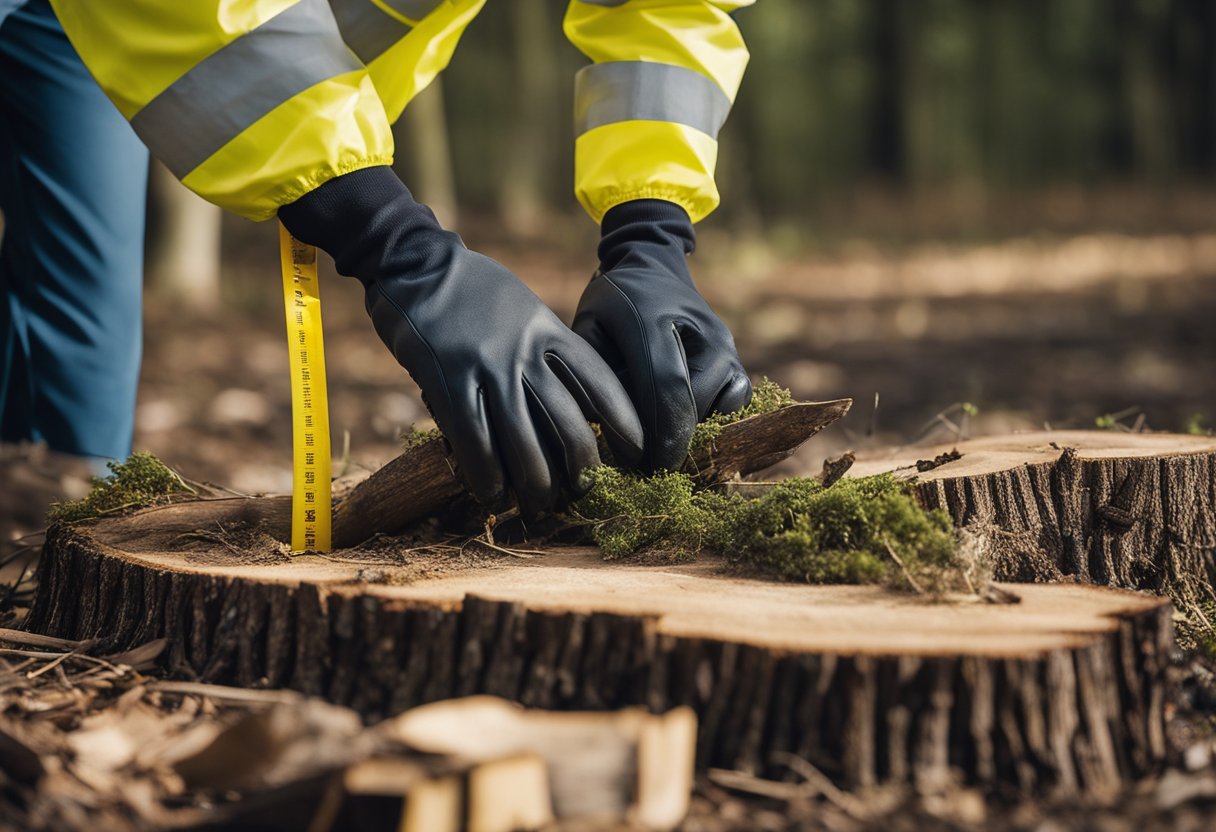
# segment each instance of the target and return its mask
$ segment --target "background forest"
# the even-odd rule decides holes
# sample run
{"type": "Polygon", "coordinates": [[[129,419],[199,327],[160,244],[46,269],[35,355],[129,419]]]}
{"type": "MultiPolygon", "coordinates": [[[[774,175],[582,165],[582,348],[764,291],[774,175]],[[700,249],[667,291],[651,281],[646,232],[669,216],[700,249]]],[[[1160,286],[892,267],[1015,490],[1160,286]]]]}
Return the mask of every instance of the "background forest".
{"type": "MultiPolygon", "coordinates": [[[[1202,0],[763,0],[735,15],[752,50],[751,64],[722,141],[721,181],[726,198],[717,222],[790,223],[813,229],[850,222],[867,194],[885,189],[907,199],[930,192],[959,202],[959,224],[974,232],[1003,224],[990,201],[1045,188],[1087,190],[1135,184],[1164,197],[1170,190],[1214,181],[1216,163],[1216,6],[1202,0]]],[[[570,107],[574,72],[587,61],[560,36],[563,0],[517,0],[489,4],[469,31],[443,82],[443,111],[446,115],[455,192],[463,209],[513,214],[522,209],[568,212],[572,150],[570,107]]],[[[403,125],[405,160],[420,160],[428,150],[414,133],[433,127],[433,106],[410,111],[403,125]]]]}
{"type": "MultiPolygon", "coordinates": [[[[721,208],[701,225],[692,267],[702,288],[732,328],[751,372],[771,375],[805,398],[855,397],[853,416],[815,440],[797,464],[812,468],[828,452],[1043,426],[1207,431],[1216,413],[1216,10],[1206,0],[762,0],[735,16],[753,52],[751,64],[720,145],[721,208]]],[[[565,0],[491,0],[469,29],[442,80],[415,100],[397,125],[398,167],[406,182],[467,240],[515,270],[568,320],[595,262],[596,230],[572,197],[572,79],[586,60],[560,33],[565,0]]],[[[162,171],[153,179],[146,352],[137,442],[199,476],[210,476],[245,491],[289,486],[288,394],[273,226],[224,217],[191,197],[162,171]]],[[[335,445],[348,435],[351,461],[372,464],[393,455],[400,431],[427,419],[412,384],[378,343],[366,322],[357,283],[330,275],[325,291],[335,445]]]]}

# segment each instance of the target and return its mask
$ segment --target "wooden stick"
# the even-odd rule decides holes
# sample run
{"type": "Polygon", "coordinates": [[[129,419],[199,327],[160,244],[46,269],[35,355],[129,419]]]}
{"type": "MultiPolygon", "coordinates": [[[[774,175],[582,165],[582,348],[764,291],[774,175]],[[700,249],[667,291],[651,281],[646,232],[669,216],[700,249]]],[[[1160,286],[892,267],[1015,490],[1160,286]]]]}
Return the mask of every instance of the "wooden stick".
{"type": "Polygon", "coordinates": [[[262,704],[288,704],[302,701],[304,697],[298,692],[287,690],[268,690],[244,688],[215,684],[162,680],[148,681],[146,686],[149,691],[206,697],[231,701],[262,704]]]}
{"type": "MultiPolygon", "coordinates": [[[[406,450],[358,484],[334,507],[332,536],[334,548],[352,547],[380,533],[394,534],[425,518],[461,510],[475,518],[481,511],[464,490],[443,439],[433,439],[406,450]]],[[[702,485],[721,482],[767,468],[792,454],[804,441],[848,412],[851,399],[815,403],[800,403],[725,425],[710,446],[696,450],[684,468],[702,485]]],[[[254,498],[225,498],[189,501],[149,509],[118,519],[116,528],[126,528],[131,537],[168,548],[180,548],[181,539],[199,539],[199,535],[225,534],[255,529],[279,541],[290,540],[291,502],[289,495],[254,498]]]]}

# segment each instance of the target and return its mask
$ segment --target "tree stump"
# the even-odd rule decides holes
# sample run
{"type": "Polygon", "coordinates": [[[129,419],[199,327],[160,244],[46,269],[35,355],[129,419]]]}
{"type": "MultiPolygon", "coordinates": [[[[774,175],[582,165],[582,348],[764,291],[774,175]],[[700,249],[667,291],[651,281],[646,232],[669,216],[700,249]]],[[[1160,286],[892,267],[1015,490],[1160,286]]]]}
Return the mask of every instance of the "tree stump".
{"type": "Polygon", "coordinates": [[[997,605],[958,599],[937,603],[883,588],[783,584],[732,577],[713,559],[673,565],[605,562],[595,550],[554,548],[528,560],[490,551],[443,554],[370,547],[330,556],[289,556],[280,545],[244,546],[205,535],[148,535],[136,516],[50,530],[29,628],[62,637],[102,639],[117,648],[165,637],[169,670],[187,678],[252,686],[292,688],[349,705],[371,718],[453,696],[484,692],[541,708],[600,710],[640,704],[658,713],[686,704],[699,714],[698,763],[778,776],[790,754],[808,761],[845,787],[909,781],[927,789],[953,780],[1060,794],[1107,792],[1158,767],[1164,759],[1165,668],[1172,645],[1171,606],[1161,598],[1088,585],[1010,586],[1021,602],[997,605]]]}
{"type": "Polygon", "coordinates": [[[1074,580],[1163,593],[1186,605],[1213,599],[1213,581],[1216,577],[1216,438],[1181,435],[1100,431],[1055,431],[976,439],[928,449],[901,449],[894,453],[876,453],[852,467],[852,477],[888,471],[914,481],[917,496],[926,507],[945,509],[959,526],[973,525],[995,532],[996,578],[1009,581],[1074,580]]]}

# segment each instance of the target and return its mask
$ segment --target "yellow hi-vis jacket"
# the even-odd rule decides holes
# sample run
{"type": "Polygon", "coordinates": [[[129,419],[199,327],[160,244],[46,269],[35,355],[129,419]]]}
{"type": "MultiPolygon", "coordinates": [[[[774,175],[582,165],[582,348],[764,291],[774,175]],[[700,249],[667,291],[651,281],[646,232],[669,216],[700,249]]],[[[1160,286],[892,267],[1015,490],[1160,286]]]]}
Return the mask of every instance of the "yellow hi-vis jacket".
{"type": "MultiPolygon", "coordinates": [[[[464,29],[486,2],[479,0],[51,0],[62,25],[90,71],[149,148],[186,185],[209,201],[252,219],[264,219],[336,175],[392,161],[393,141],[389,126],[408,104],[448,63],[464,29]]],[[[614,205],[637,198],[662,198],[681,204],[697,222],[720,201],[713,179],[718,131],[730,110],[749,55],[729,12],[755,0],[571,0],[563,23],[566,36],[593,61],[575,78],[576,196],[597,222],[614,205]]]]}

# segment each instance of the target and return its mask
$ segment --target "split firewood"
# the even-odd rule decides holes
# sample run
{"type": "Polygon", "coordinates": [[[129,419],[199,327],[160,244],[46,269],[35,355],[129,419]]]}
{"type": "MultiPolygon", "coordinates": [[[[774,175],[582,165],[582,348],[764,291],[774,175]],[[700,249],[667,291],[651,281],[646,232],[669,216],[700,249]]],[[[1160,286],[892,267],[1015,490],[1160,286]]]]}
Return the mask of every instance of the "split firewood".
{"type": "Polygon", "coordinates": [[[615,826],[625,822],[644,829],[669,829],[685,816],[693,783],[697,718],[689,708],[678,708],[658,716],[637,708],[611,713],[565,713],[523,709],[502,699],[482,696],[447,701],[419,707],[381,725],[389,736],[415,749],[480,761],[520,754],[538,755],[546,764],[554,808],[558,818],[581,818],[615,826]]]}
{"type": "MultiPolygon", "coordinates": [[[[237,792],[250,798],[225,807],[212,822],[250,823],[271,811],[278,800],[300,803],[299,786],[309,783],[314,794],[305,802],[312,830],[355,828],[431,832],[508,832],[543,828],[556,819],[580,823],[581,828],[616,828],[626,821],[639,830],[671,829],[685,816],[692,787],[696,719],[687,708],[658,717],[635,709],[609,714],[559,713],[522,709],[493,697],[473,697],[429,704],[365,730],[354,711],[315,700],[275,705],[248,714],[219,731],[212,723],[199,729],[212,731],[210,740],[185,755],[164,756],[190,791],[237,792]]],[[[84,734],[80,747],[96,739],[84,734]]]]}
{"type": "MultiPolygon", "coordinates": [[[[340,784],[345,798],[333,816],[332,830],[380,828],[402,832],[509,832],[547,828],[555,821],[546,762],[537,755],[522,754],[469,761],[449,758],[425,763],[396,757],[373,758],[356,764],[345,771],[340,784]],[[383,818],[383,825],[377,827],[374,817],[383,818]]],[[[327,827],[317,822],[312,828],[321,831],[327,827]]]]}

